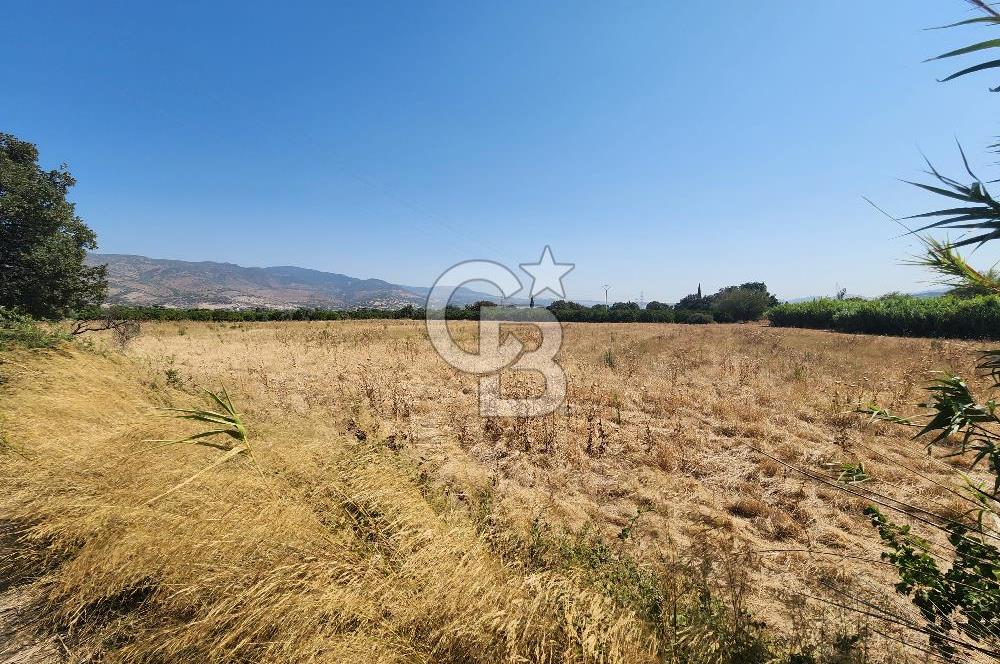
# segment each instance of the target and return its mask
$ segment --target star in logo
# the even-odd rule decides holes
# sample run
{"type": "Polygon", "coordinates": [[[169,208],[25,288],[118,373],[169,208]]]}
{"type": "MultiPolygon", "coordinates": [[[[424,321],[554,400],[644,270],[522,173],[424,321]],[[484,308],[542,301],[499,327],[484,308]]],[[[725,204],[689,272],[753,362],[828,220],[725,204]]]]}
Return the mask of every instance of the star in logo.
{"type": "Polygon", "coordinates": [[[529,296],[533,297],[547,290],[561,298],[566,298],[562,280],[564,276],[574,269],[575,264],[569,263],[555,263],[550,247],[546,244],[537,263],[528,263],[520,264],[521,269],[532,275],[532,283],[529,296]]]}

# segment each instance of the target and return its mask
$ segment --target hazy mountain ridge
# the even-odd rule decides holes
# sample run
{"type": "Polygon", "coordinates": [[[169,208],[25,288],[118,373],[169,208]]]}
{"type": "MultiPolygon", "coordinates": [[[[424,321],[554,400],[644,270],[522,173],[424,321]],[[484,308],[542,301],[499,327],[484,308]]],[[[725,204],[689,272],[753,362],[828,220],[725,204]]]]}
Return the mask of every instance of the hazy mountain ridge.
{"type": "MultiPolygon", "coordinates": [[[[180,308],[205,308],[238,309],[259,307],[285,309],[308,307],[325,308],[397,308],[407,305],[424,306],[430,287],[395,284],[376,278],[362,279],[342,274],[292,266],[246,267],[231,263],[208,261],[199,262],[153,258],[137,255],[91,253],[87,258],[88,265],[107,264],[109,281],[108,303],[144,306],[155,305],[180,308]]],[[[483,299],[498,301],[498,295],[460,287],[452,298],[452,303],[461,305],[483,299]]],[[[913,294],[918,297],[936,297],[947,291],[933,290],[913,294]]],[[[790,303],[818,299],[824,296],[790,298],[790,303]]],[[[508,300],[511,304],[526,305],[526,298],[516,297],[508,300]]],[[[548,305],[552,299],[539,297],[535,303],[540,306],[548,305]]],[[[577,300],[580,304],[590,305],[599,303],[591,300],[577,300]]]]}
{"type": "MultiPolygon", "coordinates": [[[[361,279],[341,274],[291,266],[245,267],[234,264],[208,261],[196,262],[122,254],[88,254],[87,261],[90,265],[107,264],[109,284],[108,302],[112,304],[235,309],[259,307],[291,309],[305,307],[332,308],[396,308],[407,305],[421,306],[425,303],[427,289],[403,286],[376,279],[361,279]]],[[[452,301],[460,304],[494,296],[462,288],[456,293],[452,301]]]]}
{"type": "MultiPolygon", "coordinates": [[[[944,288],[933,289],[914,292],[899,293],[901,294],[923,299],[940,297],[948,294],[950,289],[944,288]]],[[[832,295],[815,295],[792,298],[783,301],[790,303],[797,303],[813,301],[823,299],[830,299],[836,296],[832,295]]],[[[868,297],[849,293],[844,296],[849,299],[859,298],[864,299],[876,299],[873,297],[868,297]]]]}

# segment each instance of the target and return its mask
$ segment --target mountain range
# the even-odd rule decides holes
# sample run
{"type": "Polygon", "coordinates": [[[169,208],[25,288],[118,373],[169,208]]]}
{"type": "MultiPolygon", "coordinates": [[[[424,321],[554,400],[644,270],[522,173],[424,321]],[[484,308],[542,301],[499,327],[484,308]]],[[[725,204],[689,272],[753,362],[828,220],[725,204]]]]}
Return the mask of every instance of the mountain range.
{"type": "MultiPolygon", "coordinates": [[[[136,255],[91,253],[86,257],[89,265],[108,264],[108,303],[126,305],[233,309],[258,307],[288,309],[307,307],[324,308],[396,308],[407,305],[421,306],[425,304],[429,288],[394,284],[378,279],[361,279],[341,274],[291,266],[245,267],[229,263],[199,262],[152,258],[136,255]]],[[[452,298],[452,303],[460,305],[483,299],[496,300],[498,296],[461,287],[452,298]]]]}
{"type": "MultiPolygon", "coordinates": [[[[237,309],[261,307],[282,309],[309,308],[349,309],[366,307],[388,309],[407,305],[425,306],[430,287],[400,285],[377,279],[362,279],[340,274],[292,266],[248,267],[219,262],[198,262],[152,258],[138,255],[93,253],[86,256],[89,265],[107,264],[109,284],[108,304],[145,306],[156,305],[178,308],[206,308],[237,309]]],[[[498,295],[460,287],[450,301],[459,306],[480,300],[498,301],[498,295]]],[[[918,297],[936,297],[947,291],[930,290],[913,294],[918,297]]],[[[511,298],[508,302],[519,305],[528,304],[524,298],[511,298]]],[[[543,307],[552,301],[548,298],[538,298],[535,303],[543,307]]],[[[820,296],[793,298],[791,302],[809,301],[820,296]]],[[[578,299],[581,304],[590,305],[598,302],[578,299]]]]}

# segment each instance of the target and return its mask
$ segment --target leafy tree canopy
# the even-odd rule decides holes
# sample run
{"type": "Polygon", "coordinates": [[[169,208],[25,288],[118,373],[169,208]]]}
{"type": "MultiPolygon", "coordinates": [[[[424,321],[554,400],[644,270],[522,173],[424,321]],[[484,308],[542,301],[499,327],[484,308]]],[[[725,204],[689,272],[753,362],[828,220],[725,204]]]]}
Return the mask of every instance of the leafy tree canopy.
{"type": "Polygon", "coordinates": [[[65,167],[48,171],[39,168],[37,146],[0,132],[0,306],[16,309],[39,318],[56,318],[72,315],[73,311],[102,302],[107,289],[106,266],[88,267],[84,263],[87,250],[96,248],[96,235],[75,213],[74,205],[65,198],[75,180],[65,167]]]}
{"type": "Polygon", "coordinates": [[[682,298],[677,304],[675,308],[677,309],[699,311],[708,311],[711,307],[711,296],[705,297],[698,294],[689,294],[682,298]]]}
{"type": "Polygon", "coordinates": [[[466,309],[472,311],[479,311],[484,308],[495,307],[499,306],[495,302],[488,300],[480,300],[466,305],[466,309]]]}
{"type": "Polygon", "coordinates": [[[712,295],[690,294],[681,299],[675,308],[681,310],[711,312],[718,321],[723,322],[759,320],[768,308],[778,303],[777,297],[769,293],[765,282],[746,282],[741,285],[724,287],[712,295]]]}
{"type": "Polygon", "coordinates": [[[759,289],[742,286],[726,289],[713,296],[712,309],[716,319],[721,322],[730,321],[742,322],[747,321],[759,320],[768,308],[777,304],[777,298],[767,292],[766,287],[759,289]]]}
{"type": "Polygon", "coordinates": [[[585,306],[572,301],[560,300],[555,300],[547,308],[550,310],[561,310],[565,309],[580,310],[587,308],[585,306]]]}
{"type": "Polygon", "coordinates": [[[616,302],[611,305],[611,310],[616,311],[622,310],[635,311],[639,311],[640,309],[639,305],[634,302],[616,302]]]}

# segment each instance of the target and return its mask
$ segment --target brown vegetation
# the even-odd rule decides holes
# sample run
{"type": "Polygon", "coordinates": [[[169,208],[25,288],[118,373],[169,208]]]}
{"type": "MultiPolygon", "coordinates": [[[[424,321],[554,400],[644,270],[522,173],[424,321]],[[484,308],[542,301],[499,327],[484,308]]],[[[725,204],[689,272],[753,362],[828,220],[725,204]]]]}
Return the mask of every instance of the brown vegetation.
{"type": "MultiPolygon", "coordinates": [[[[859,600],[906,613],[913,609],[893,594],[894,570],[879,562],[880,543],[861,512],[868,500],[838,488],[842,464],[862,462],[869,479],[858,490],[955,510],[950,493],[932,482],[952,483],[954,469],[930,457],[902,431],[851,412],[869,401],[909,413],[931,368],[972,373],[973,347],[965,343],[855,336],[755,326],[567,325],[561,360],[570,377],[566,407],[543,419],[480,419],[475,378],[453,371],[432,352],[421,324],[401,320],[327,323],[146,325],[124,355],[102,348],[10,353],[0,366],[3,438],[19,452],[0,450],[0,545],[12,552],[0,565],[0,609],[12,591],[29,598],[34,630],[55,635],[69,660],[152,661],[592,661],[596,662],[721,661],[734,633],[749,634],[787,653],[861,636],[854,661],[901,661],[905,643],[922,644],[896,626],[858,617],[859,600]],[[155,406],[205,406],[203,391],[225,385],[250,428],[260,473],[239,456],[153,504],[148,502],[218,458],[219,450],[185,445],[152,451],[144,440],[177,438],[197,430],[156,415],[155,406]],[[718,611],[698,606],[706,593],[717,599],[718,611]],[[612,333],[614,362],[606,362],[612,333]]],[[[469,341],[475,328],[462,323],[455,328],[469,341]]]]}

